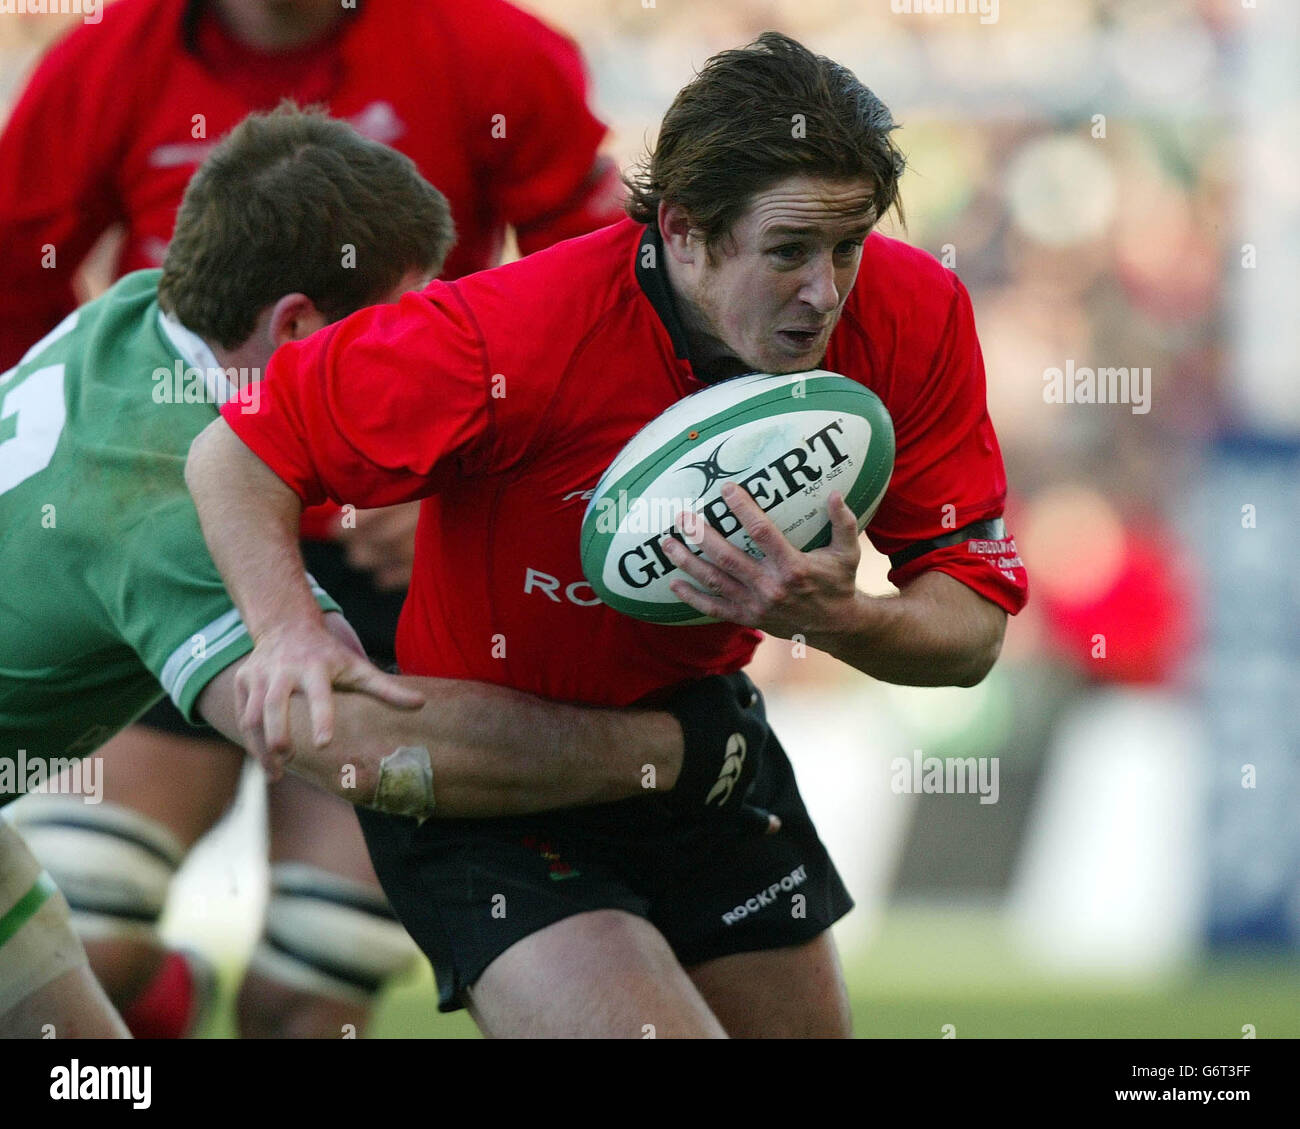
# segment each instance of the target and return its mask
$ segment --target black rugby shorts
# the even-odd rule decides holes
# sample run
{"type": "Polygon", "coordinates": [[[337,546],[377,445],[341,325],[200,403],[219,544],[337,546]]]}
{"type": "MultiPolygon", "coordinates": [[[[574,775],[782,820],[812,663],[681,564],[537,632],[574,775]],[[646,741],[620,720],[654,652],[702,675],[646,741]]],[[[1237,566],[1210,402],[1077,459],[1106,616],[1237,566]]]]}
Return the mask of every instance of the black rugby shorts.
{"type": "Polygon", "coordinates": [[[442,1012],[463,1008],[463,993],[500,954],[525,937],[571,915],[599,909],[620,909],[649,920],[666,938],[681,964],[689,966],[734,953],[786,947],[812,940],[854,906],[805,809],[788,758],[773,735],[766,746],[748,801],[782,817],[782,829],[774,835],[755,834],[751,823],[714,814],[683,817],[653,796],[519,817],[484,819],[431,819],[418,826],[413,819],[356,809],[377,874],[395,912],[434,966],[442,1012]]]}

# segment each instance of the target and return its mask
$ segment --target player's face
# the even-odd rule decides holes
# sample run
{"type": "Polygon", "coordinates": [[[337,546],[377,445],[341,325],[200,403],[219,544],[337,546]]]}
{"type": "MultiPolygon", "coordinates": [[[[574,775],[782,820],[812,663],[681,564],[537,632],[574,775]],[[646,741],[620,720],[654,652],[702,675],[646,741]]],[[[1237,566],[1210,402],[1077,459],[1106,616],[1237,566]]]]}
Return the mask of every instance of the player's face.
{"type": "Polygon", "coordinates": [[[793,177],[758,195],[711,256],[700,256],[693,266],[689,299],[698,326],[752,370],[773,373],[801,372],[819,365],[858,272],[863,242],[874,220],[867,182],[793,177]]]}
{"type": "Polygon", "coordinates": [[[327,34],[347,13],[338,0],[217,0],[217,6],[228,28],[240,39],[256,47],[268,50],[285,50],[304,45],[327,34]]]}

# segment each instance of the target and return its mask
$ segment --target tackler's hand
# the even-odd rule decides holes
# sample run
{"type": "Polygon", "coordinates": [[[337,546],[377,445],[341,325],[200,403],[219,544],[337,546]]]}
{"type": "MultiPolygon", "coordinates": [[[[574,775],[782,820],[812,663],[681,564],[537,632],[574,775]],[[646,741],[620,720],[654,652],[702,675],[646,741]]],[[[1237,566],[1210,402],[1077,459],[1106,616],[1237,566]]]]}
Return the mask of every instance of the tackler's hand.
{"type": "Polygon", "coordinates": [[[322,621],[270,631],[257,640],[255,648],[236,676],[236,703],[246,747],[263,765],[273,781],[280,778],[288,762],[290,743],[288,718],[289,698],[298,691],[307,696],[314,741],[318,747],[328,744],[333,732],[333,689],[362,692],[398,708],[416,709],[426,701],[421,694],[394,677],[379,670],[368,661],[350,629],[343,638],[322,621]]]}

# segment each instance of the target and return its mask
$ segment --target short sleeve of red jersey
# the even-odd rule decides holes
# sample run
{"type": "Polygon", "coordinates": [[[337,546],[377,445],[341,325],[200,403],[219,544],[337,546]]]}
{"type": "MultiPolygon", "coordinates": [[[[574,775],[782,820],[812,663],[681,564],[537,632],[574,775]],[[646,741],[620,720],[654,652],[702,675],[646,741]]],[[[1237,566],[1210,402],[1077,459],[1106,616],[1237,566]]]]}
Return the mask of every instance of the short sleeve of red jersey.
{"type": "Polygon", "coordinates": [[[465,8],[478,14],[478,26],[461,30],[468,48],[467,61],[481,63],[466,79],[479,85],[479,95],[470,104],[483,107],[484,121],[472,124],[469,135],[476,138],[483,183],[495,198],[495,210],[516,229],[521,251],[526,254],[622,218],[623,187],[614,160],[597,155],[607,127],[590,110],[585,65],[576,44],[529,14],[505,2],[465,8]]]}
{"type": "Polygon", "coordinates": [[[399,303],[367,308],[304,339],[281,347],[273,356],[251,412],[232,399],[221,412],[233,431],[310,506],[327,500],[371,509],[429,496],[462,476],[487,469],[492,428],[492,377],[474,320],[448,285],[436,283],[424,292],[405,295],[399,303]]]}
{"type": "Polygon", "coordinates": [[[1028,596],[1027,573],[1001,520],[1006,496],[1006,479],[1000,449],[986,406],[985,374],[969,296],[960,281],[954,278],[954,291],[944,331],[929,371],[894,419],[896,438],[895,470],[883,502],[866,530],[874,547],[891,558],[890,582],[901,588],[925,571],[945,572],[1014,615],[1024,606],[1028,596]]]}

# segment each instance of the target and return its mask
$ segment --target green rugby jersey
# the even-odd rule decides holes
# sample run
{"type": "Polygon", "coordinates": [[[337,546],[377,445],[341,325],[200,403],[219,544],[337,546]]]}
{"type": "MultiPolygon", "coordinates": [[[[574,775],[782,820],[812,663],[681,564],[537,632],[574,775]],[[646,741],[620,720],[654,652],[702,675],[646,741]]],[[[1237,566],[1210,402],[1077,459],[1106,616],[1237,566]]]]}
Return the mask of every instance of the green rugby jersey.
{"type": "MultiPolygon", "coordinates": [[[[167,693],[191,721],[199,691],[222,670],[251,650],[251,641],[207,551],[182,472],[192,439],[217,416],[220,403],[236,396],[205,342],[160,311],[156,294],[160,270],[128,274],[100,298],[75,311],[0,378],[0,759],[78,755],[92,750],[167,693]]],[[[331,611],[338,606],[316,586],[319,605],[331,611]]],[[[252,408],[256,386],[238,383],[252,408]]]]}

